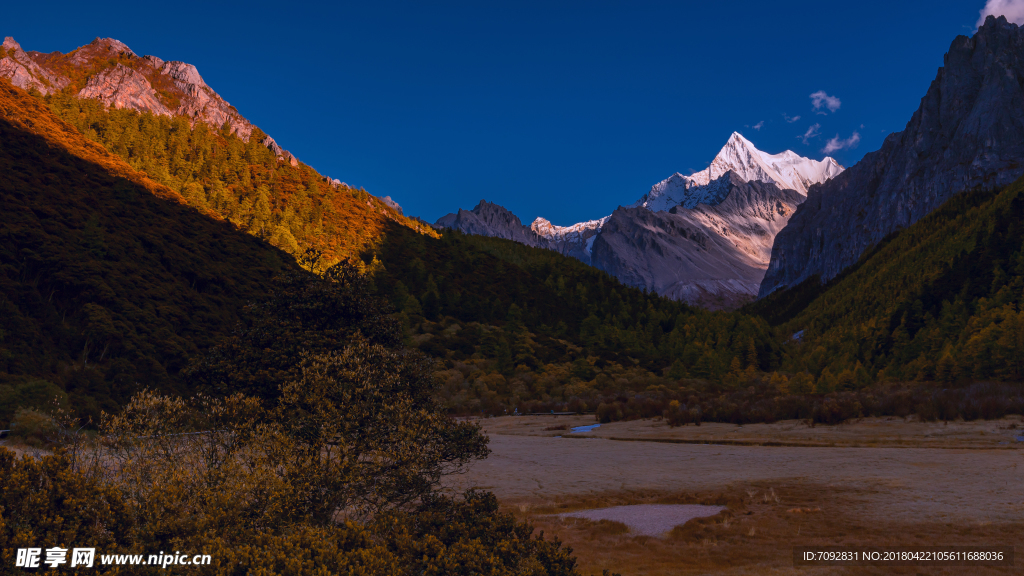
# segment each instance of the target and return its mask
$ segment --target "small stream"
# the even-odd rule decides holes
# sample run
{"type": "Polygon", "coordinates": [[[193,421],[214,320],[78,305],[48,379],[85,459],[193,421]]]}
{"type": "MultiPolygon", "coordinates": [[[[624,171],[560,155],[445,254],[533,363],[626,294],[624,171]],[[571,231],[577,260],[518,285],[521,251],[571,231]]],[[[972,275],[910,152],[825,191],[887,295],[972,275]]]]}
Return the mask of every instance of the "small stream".
{"type": "Polygon", "coordinates": [[[601,424],[597,424],[581,426],[571,428],[570,433],[582,433],[589,432],[601,426],[601,424]]]}

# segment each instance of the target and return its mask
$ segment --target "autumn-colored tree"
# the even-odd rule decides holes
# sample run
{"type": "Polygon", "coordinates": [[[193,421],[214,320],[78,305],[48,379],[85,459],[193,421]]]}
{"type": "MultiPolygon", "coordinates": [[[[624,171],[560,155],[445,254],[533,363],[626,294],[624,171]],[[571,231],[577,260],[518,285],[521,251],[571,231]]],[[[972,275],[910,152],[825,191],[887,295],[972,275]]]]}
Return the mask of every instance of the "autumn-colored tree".
{"type": "Polygon", "coordinates": [[[791,388],[789,382],[789,378],[782,374],[776,372],[772,374],[769,384],[781,393],[785,394],[791,392],[791,388]]]}
{"type": "Polygon", "coordinates": [[[836,387],[836,378],[828,368],[824,368],[815,385],[815,393],[820,394],[826,394],[835,391],[836,387]]]}
{"type": "Polygon", "coordinates": [[[799,372],[789,381],[789,393],[794,394],[811,394],[814,390],[814,378],[806,372],[799,372]]]}

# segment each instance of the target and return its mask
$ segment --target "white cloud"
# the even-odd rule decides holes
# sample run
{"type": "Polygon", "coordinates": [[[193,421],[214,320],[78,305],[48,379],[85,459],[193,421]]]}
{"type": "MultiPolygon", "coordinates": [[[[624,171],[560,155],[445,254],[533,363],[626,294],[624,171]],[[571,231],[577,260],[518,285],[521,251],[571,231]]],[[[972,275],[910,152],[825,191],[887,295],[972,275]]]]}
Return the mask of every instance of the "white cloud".
{"type": "Polygon", "coordinates": [[[784,113],[783,114],[784,118],[786,122],[791,123],[793,123],[799,120],[800,120],[801,116],[798,115],[793,117],[790,117],[784,113]]]}
{"type": "Polygon", "coordinates": [[[831,112],[835,112],[841,107],[841,102],[839,98],[834,96],[830,96],[823,90],[811,94],[810,96],[814,110],[819,111],[823,106],[831,112]]]}
{"type": "Polygon", "coordinates": [[[980,15],[977,25],[979,27],[983,24],[988,15],[999,16],[1005,16],[1007,20],[1016,24],[1020,25],[1024,24],[1024,0],[987,0],[985,7],[981,10],[980,15]]]}
{"type": "Polygon", "coordinates": [[[820,131],[821,125],[816,123],[809,127],[803,136],[798,136],[798,138],[801,138],[804,145],[806,145],[810,139],[818,137],[820,135],[820,131]]]}
{"type": "Polygon", "coordinates": [[[756,124],[752,126],[753,129],[758,131],[763,127],[765,122],[763,121],[761,121],[756,124]]]}
{"type": "Polygon", "coordinates": [[[859,143],[861,138],[858,132],[855,131],[850,138],[844,140],[839,138],[838,134],[832,139],[830,139],[822,150],[823,153],[828,154],[839,150],[855,148],[859,143]]]}

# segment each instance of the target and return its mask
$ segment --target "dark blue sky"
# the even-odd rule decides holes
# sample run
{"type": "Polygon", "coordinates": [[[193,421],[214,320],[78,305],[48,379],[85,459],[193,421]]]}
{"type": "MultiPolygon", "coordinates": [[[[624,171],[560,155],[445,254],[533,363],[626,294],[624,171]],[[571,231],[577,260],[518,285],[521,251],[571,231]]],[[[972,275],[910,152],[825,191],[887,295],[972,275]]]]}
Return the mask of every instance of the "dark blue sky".
{"type": "Polygon", "coordinates": [[[878,147],[886,133],[903,130],[956,34],[972,34],[983,1],[884,1],[530,2],[510,2],[195,2],[15,3],[5,6],[3,36],[14,36],[26,50],[67,52],[100,36],[118,38],[138,53],[194,63],[206,81],[246,116],[319,172],[399,201],[407,213],[431,220],[458,208],[472,208],[481,197],[507,206],[525,222],[542,215],[560,226],[607,215],[620,204],[631,204],[661,178],[704,168],[734,130],[771,154],[787,149],[819,159],[828,139],[861,136],[858,145],[831,154],[847,167],[878,147]],[[819,91],[841,100],[839,110],[813,109],[810,95],[819,91]],[[820,137],[799,138],[816,123],[820,137]]]}

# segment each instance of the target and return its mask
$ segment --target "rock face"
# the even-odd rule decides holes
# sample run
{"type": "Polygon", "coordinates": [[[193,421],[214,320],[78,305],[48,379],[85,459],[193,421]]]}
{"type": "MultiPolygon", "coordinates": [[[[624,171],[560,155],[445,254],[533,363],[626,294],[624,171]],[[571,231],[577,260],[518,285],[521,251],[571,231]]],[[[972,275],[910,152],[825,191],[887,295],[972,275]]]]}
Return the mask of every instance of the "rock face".
{"type": "Polygon", "coordinates": [[[390,196],[386,196],[383,198],[381,198],[381,202],[385,203],[397,212],[399,216],[407,215],[402,213],[401,208],[398,203],[393,200],[392,201],[390,196]]]}
{"type": "Polygon", "coordinates": [[[385,196],[379,199],[387,205],[393,209],[400,215],[404,215],[401,206],[389,196],[385,196]]]}
{"type": "Polygon", "coordinates": [[[533,247],[549,248],[547,241],[541,237],[529,227],[522,224],[518,217],[503,207],[482,199],[473,210],[469,211],[461,209],[456,213],[446,215],[437,220],[434,226],[459,230],[467,234],[474,234],[501,238],[516,241],[533,247]]]}
{"type": "MultiPolygon", "coordinates": [[[[105,105],[161,115],[185,116],[193,123],[202,122],[216,129],[227,126],[228,130],[248,142],[255,127],[205,83],[195,66],[182,62],[167,62],[155,56],[140,57],[122,42],[109,38],[96,40],[68,54],[25,52],[13,38],[7,37],[4,41],[0,61],[0,76],[9,79],[14,85],[27,90],[33,88],[45,95],[75,84],[79,88],[78,97],[99,99],[105,105]]],[[[299,160],[282,148],[267,135],[261,142],[283,160],[296,167],[299,160]]]]}
{"type": "Polygon", "coordinates": [[[972,39],[961,35],[954,40],[938,73],[904,131],[887,136],[880,150],[866,155],[859,163],[826,184],[811,187],[807,198],[775,241],[771,262],[759,292],[762,297],[780,288],[796,285],[814,274],[827,281],[858,260],[861,254],[888,234],[916,222],[958,192],[976,187],[1001,187],[1024,175],[1024,30],[1004,19],[990,16],[972,39]]]}
{"type": "Polygon", "coordinates": [[[472,211],[462,210],[439,218],[433,225],[437,228],[449,228],[459,230],[467,234],[476,234],[513,240],[529,246],[553,250],[567,256],[574,257],[591,264],[591,247],[602,226],[610,217],[566,227],[553,226],[547,219],[538,218],[528,226],[522,224],[519,218],[502,206],[482,200],[472,211]]]}
{"type": "MultiPolygon", "coordinates": [[[[164,62],[160,68],[160,73],[169,77],[181,94],[181,104],[173,113],[200,120],[211,126],[219,128],[226,123],[230,126],[230,130],[246,141],[250,138],[253,126],[222,98],[205,83],[195,66],[182,62],[164,62]]],[[[294,158],[278,146],[274,153],[289,159],[294,158]]],[[[271,142],[276,146],[276,142],[268,136],[271,142]]]]}
{"type": "Polygon", "coordinates": [[[609,220],[610,216],[601,219],[584,222],[565,227],[553,225],[550,221],[540,217],[536,218],[529,228],[536,234],[547,241],[547,247],[564,255],[576,258],[591,265],[592,247],[604,224],[609,220]]]}
{"type": "Polygon", "coordinates": [[[699,204],[692,208],[677,206],[666,212],[653,212],[640,207],[620,208],[612,214],[593,243],[591,264],[614,275],[624,283],[647,289],[672,298],[713,309],[735,308],[751,300],[756,296],[771,251],[773,238],[784,226],[804,197],[794,190],[780,189],[773,183],[747,181],[731,170],[714,182],[718,188],[726,191],[724,200],[713,205],[699,204]]]}
{"type": "Polygon", "coordinates": [[[171,115],[172,111],[161,102],[157,93],[143,74],[118,63],[113,67],[102,71],[91,77],[84,88],[78,93],[78,97],[97,99],[108,107],[112,106],[118,109],[126,108],[141,111],[147,111],[161,115],[171,115]]]}
{"type": "Polygon", "coordinates": [[[773,240],[804,198],[806,187],[825,181],[844,170],[831,158],[815,161],[788,151],[774,155],[759,151],[741,135],[734,133],[707,169],[685,177],[677,173],[659,183],[631,207],[620,208],[607,217],[562,228],[543,218],[538,218],[527,228],[518,218],[503,207],[483,201],[473,210],[450,214],[438,220],[435,226],[515,240],[531,246],[555,250],[609,272],[625,283],[693,304],[719,309],[736,307],[755,298],[771,255],[773,240]]]}
{"type": "Polygon", "coordinates": [[[44,95],[63,89],[69,83],[68,79],[53,73],[41,66],[11,37],[6,37],[2,45],[3,53],[0,53],[0,76],[8,79],[16,86],[26,90],[36,89],[44,95]]]}

